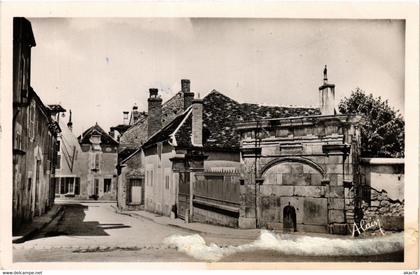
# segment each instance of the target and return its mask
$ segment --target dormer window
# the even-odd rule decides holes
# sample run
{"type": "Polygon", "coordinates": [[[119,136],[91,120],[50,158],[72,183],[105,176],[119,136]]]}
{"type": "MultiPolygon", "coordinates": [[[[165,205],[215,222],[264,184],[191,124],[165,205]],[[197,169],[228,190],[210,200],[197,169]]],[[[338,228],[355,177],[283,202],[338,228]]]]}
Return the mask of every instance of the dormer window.
{"type": "Polygon", "coordinates": [[[92,150],[95,151],[101,151],[101,145],[100,147],[101,140],[101,136],[99,135],[92,135],[90,139],[90,141],[92,145],[92,150]]]}

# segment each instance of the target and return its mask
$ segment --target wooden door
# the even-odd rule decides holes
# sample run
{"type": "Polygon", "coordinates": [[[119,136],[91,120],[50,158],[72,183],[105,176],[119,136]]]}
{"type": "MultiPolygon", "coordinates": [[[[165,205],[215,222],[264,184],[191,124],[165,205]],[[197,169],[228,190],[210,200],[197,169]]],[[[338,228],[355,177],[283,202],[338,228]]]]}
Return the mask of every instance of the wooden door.
{"type": "Polygon", "coordinates": [[[180,172],[179,175],[179,180],[178,199],[177,214],[180,218],[185,220],[185,216],[188,211],[189,211],[190,191],[190,173],[188,172],[180,172]]]}

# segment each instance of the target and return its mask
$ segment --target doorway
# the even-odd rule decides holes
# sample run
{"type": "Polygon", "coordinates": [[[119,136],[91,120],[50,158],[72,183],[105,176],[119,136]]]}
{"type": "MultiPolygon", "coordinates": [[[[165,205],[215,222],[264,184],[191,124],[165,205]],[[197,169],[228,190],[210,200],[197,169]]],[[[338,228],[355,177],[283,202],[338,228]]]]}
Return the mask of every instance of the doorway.
{"type": "Polygon", "coordinates": [[[130,204],[143,205],[144,203],[144,182],[142,178],[138,178],[134,179],[130,179],[129,182],[127,192],[127,202],[130,204]]]}
{"type": "Polygon", "coordinates": [[[283,212],[283,232],[295,232],[297,231],[296,222],[296,212],[295,208],[291,205],[290,206],[290,201],[287,206],[284,207],[283,212]]]}
{"type": "Polygon", "coordinates": [[[41,161],[36,159],[35,181],[35,185],[34,188],[35,192],[34,205],[34,215],[37,216],[41,214],[40,207],[40,184],[40,173],[41,161]]]}
{"type": "Polygon", "coordinates": [[[94,179],[94,196],[97,198],[99,194],[99,179],[94,179]]]}

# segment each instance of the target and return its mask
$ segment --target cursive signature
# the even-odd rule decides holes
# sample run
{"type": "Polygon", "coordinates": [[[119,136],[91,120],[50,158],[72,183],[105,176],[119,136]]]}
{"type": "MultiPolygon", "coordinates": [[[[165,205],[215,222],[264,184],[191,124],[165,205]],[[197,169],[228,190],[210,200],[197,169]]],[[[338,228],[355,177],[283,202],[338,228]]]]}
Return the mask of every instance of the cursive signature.
{"type": "Polygon", "coordinates": [[[355,221],[353,224],[352,236],[354,237],[356,232],[360,235],[364,232],[370,229],[377,228],[383,234],[381,235],[385,235],[385,234],[382,229],[380,220],[378,217],[378,219],[370,221],[367,221],[362,219],[358,225],[355,221]]]}

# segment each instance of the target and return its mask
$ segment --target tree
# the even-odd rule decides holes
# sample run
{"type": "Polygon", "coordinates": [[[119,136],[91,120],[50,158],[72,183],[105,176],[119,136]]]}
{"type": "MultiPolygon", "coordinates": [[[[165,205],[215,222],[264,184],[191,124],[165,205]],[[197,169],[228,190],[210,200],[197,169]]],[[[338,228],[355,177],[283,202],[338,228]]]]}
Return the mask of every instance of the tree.
{"type": "Polygon", "coordinates": [[[405,124],[403,119],[398,110],[396,111],[388,105],[388,100],[383,101],[380,97],[374,98],[372,94],[367,95],[363,90],[357,88],[352,93],[349,98],[344,98],[339,105],[339,112],[345,114],[357,114],[361,115],[365,118],[365,122],[361,128],[362,157],[404,157],[404,139],[405,135],[404,130],[405,124]]]}

